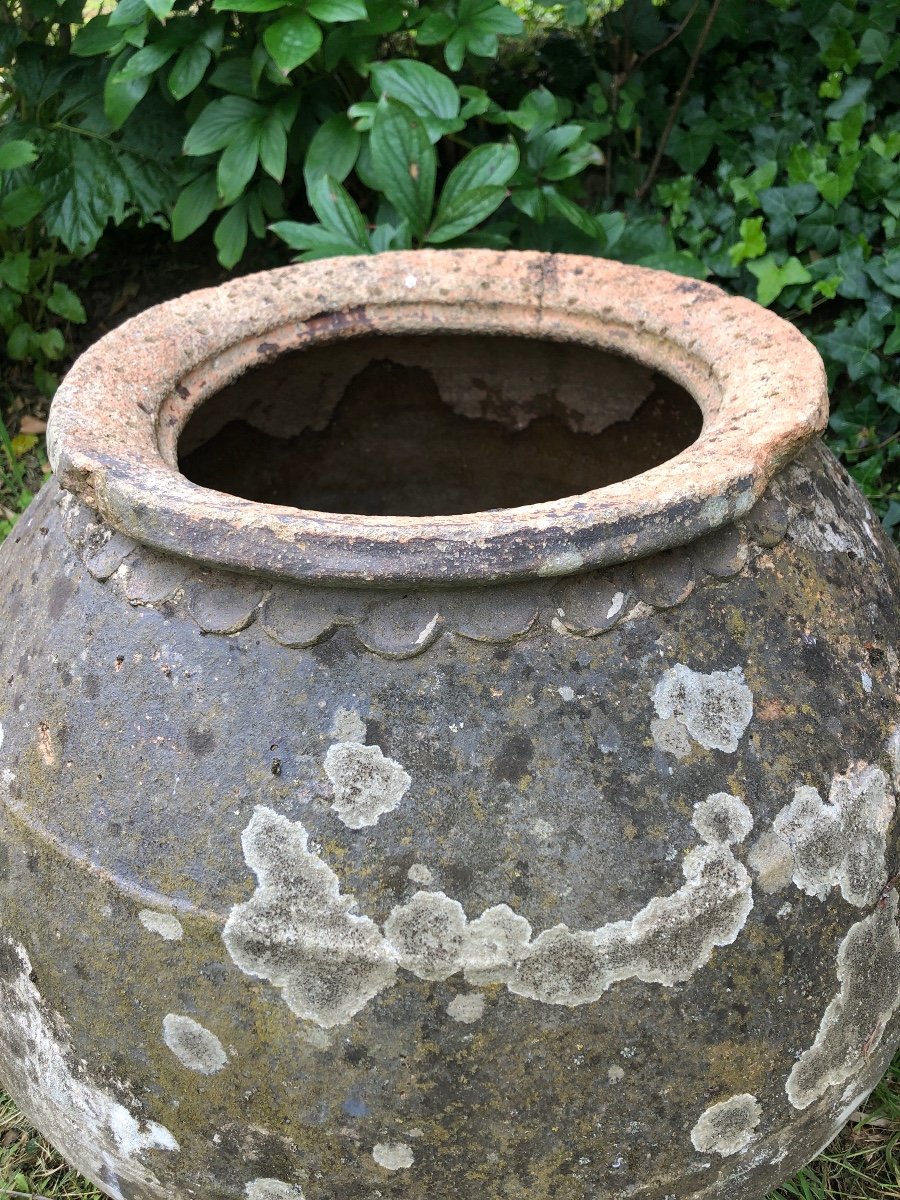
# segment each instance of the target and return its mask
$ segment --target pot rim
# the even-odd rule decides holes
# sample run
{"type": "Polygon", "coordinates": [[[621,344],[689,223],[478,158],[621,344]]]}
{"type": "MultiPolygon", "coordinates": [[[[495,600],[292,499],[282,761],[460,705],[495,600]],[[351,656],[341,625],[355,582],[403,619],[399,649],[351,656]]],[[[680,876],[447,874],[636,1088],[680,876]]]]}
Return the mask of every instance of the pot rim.
{"type": "Polygon", "coordinates": [[[591,257],[518,251],[421,250],[315,261],[248,276],[150,308],[102,338],[78,359],[59,388],[49,416],[48,454],[61,483],[124,534],[161,551],[240,572],[326,584],[442,584],[563,575],[643,556],[686,543],[743,515],[760,498],[772,476],[825,427],[829,408],[824,367],[815,347],[792,325],[751,301],[728,295],[715,286],[665,272],[591,257]],[[250,368],[290,351],[360,335],[442,333],[528,336],[587,345],[624,355],[667,375],[689,391],[703,412],[703,430],[695,442],[661,465],[615,484],[553,502],[461,515],[412,517],[335,514],[260,503],[195,485],[178,472],[178,437],[195,408],[250,368]]]}

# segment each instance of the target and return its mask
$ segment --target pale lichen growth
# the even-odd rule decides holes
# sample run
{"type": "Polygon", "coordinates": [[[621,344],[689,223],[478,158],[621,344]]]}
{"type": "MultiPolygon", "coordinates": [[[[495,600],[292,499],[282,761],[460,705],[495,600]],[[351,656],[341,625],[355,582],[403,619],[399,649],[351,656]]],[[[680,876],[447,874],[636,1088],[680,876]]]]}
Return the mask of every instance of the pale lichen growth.
{"type": "Polygon", "coordinates": [[[332,722],[331,732],[338,742],[364,743],[366,739],[366,724],[355,710],[341,707],[335,711],[332,722]]]}
{"type": "Polygon", "coordinates": [[[187,1016],[169,1013],[163,1020],[163,1035],[166,1045],[186,1068],[207,1075],[214,1074],[227,1065],[228,1057],[218,1037],[198,1022],[187,1016]]]}
{"type": "Polygon", "coordinates": [[[658,718],[651,721],[650,730],[654,742],[659,749],[680,759],[687,757],[692,751],[691,739],[685,726],[677,719],[671,717],[667,719],[658,718]]]}
{"type": "Polygon", "coordinates": [[[461,994],[455,997],[448,1006],[447,1013],[453,1020],[464,1024],[468,1024],[476,1022],[483,1016],[485,1008],[485,996],[479,992],[461,994]]]}
{"type": "Polygon", "coordinates": [[[891,764],[892,777],[895,789],[900,789],[900,724],[893,731],[888,740],[887,748],[891,764]]]}
{"type": "Polygon", "coordinates": [[[393,1143],[379,1143],[374,1146],[372,1153],[374,1161],[385,1170],[392,1171],[411,1168],[414,1162],[414,1153],[408,1144],[400,1142],[393,1143]]]}
{"type": "Polygon", "coordinates": [[[762,1117],[762,1109],[755,1096],[743,1093],[711,1106],[702,1113],[691,1131],[690,1137],[694,1147],[700,1154],[713,1152],[725,1157],[738,1153],[746,1148],[754,1138],[754,1132],[762,1117]]]}
{"type": "Polygon", "coordinates": [[[346,1022],[379,992],[394,982],[397,968],[395,954],[371,918],[354,914],[355,898],[341,894],[338,877],[308,846],[308,833],[300,822],[294,823],[266,807],[258,806],[242,838],[246,861],[256,874],[260,885],[250,901],[234,906],[221,936],[233,960],[246,973],[263,978],[281,988],[287,1005],[300,1017],[327,1028],[346,1022]]]}
{"type": "Polygon", "coordinates": [[[179,920],[172,915],[158,912],[144,908],[137,914],[142,925],[150,932],[158,935],[166,941],[180,941],[183,937],[183,928],[179,920]]]}
{"type": "Polygon", "coordinates": [[[746,684],[740,667],[703,674],[679,662],[664,674],[651,695],[659,719],[663,721],[674,720],[682,724],[692,739],[703,747],[734,753],[753,715],[753,696],[746,684]]]}
{"type": "Polygon", "coordinates": [[[304,1193],[301,1187],[270,1178],[258,1178],[246,1184],[245,1193],[247,1200],[304,1200],[304,1193]]]}
{"type": "Polygon", "coordinates": [[[897,926],[897,894],[894,890],[889,901],[852,926],[841,943],[837,956],[837,974],[841,989],[825,1009],[814,1043],[802,1055],[791,1071],[786,1084],[787,1097],[795,1108],[805,1109],[832,1087],[845,1085],[869,1069],[868,1056],[876,1052],[885,1028],[900,1004],[900,931],[897,926]]]}
{"type": "Polygon", "coordinates": [[[418,890],[408,902],[393,909],[384,926],[385,936],[395,951],[399,965],[422,979],[438,981],[448,978],[461,968],[463,943],[467,918],[462,906],[439,891],[427,892],[418,890]]]}
{"type": "Polygon", "coordinates": [[[780,811],[773,822],[773,831],[789,849],[792,861],[792,878],[795,885],[809,895],[824,899],[832,887],[838,886],[847,902],[863,908],[876,900],[885,879],[886,834],[894,813],[895,801],[884,772],[874,767],[854,767],[845,775],[834,776],[827,804],[814,787],[798,787],[790,804],[780,811]]]}
{"type": "Polygon", "coordinates": [[[772,830],[766,830],[758,839],[749,851],[748,860],[751,869],[757,874],[757,882],[765,894],[772,894],[780,891],[790,885],[793,867],[793,860],[789,847],[772,830]]]}
{"type": "Polygon", "coordinates": [[[753,828],[753,818],[750,810],[743,800],[736,796],[724,792],[712,794],[695,804],[692,824],[703,840],[711,844],[726,846],[743,842],[753,828]]]}
{"type": "Polygon", "coordinates": [[[337,742],[329,748],[324,761],[324,769],[334,788],[334,799],[332,807],[344,824],[353,830],[374,825],[382,815],[397,808],[411,784],[411,778],[401,765],[384,755],[380,747],[363,745],[359,742],[337,742]]]}
{"type": "Polygon", "coordinates": [[[47,1010],[32,980],[32,965],[25,949],[7,940],[6,946],[19,962],[19,970],[0,978],[0,1008],[5,1021],[13,1022],[29,1051],[4,1064],[4,1081],[19,1094],[30,1096],[31,1114],[45,1136],[82,1172],[104,1178],[104,1190],[115,1200],[123,1200],[123,1193],[145,1197],[149,1200],[169,1200],[171,1193],[140,1160],[146,1152],[156,1150],[176,1152],[180,1146],[167,1128],[141,1115],[135,1116],[112,1094],[90,1080],[83,1065],[75,1065],[60,1019],[47,1010]],[[85,1130],[91,1130],[90,1145],[85,1144],[85,1130]]]}
{"type": "Polygon", "coordinates": [[[550,1003],[574,1006],[595,1001],[615,982],[631,978],[670,985],[685,980],[708,962],[714,948],[734,942],[753,907],[750,876],[727,847],[704,845],[687,854],[683,866],[686,883],[668,898],[655,897],[631,919],[615,922],[592,931],[572,931],[564,923],[542,933],[528,947],[508,988],[514,993],[550,1003]]]}
{"type": "Polygon", "coordinates": [[[507,983],[512,979],[516,965],[524,955],[532,934],[532,928],[527,919],[517,914],[505,903],[488,909],[467,926],[463,953],[465,978],[468,982],[477,984],[507,983]]]}

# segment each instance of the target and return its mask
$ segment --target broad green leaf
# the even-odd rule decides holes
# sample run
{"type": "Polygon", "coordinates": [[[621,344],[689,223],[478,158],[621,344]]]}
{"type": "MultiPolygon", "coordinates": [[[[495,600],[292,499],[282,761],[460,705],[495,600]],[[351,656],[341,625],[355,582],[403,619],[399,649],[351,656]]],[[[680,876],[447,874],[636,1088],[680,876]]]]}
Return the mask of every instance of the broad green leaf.
{"type": "Polygon", "coordinates": [[[340,182],[346,178],[355,164],[359,153],[361,138],[348,117],[343,114],[335,114],[324,122],[315,133],[306,152],[303,169],[305,181],[308,189],[312,181],[328,175],[340,182]]]}
{"type": "Polygon", "coordinates": [[[444,120],[453,120],[459,116],[460,98],[455,84],[446,76],[426,64],[412,60],[397,59],[392,61],[372,63],[371,74],[376,92],[403,103],[420,116],[430,114],[444,120]]]}
{"type": "Polygon", "coordinates": [[[145,0],[118,0],[109,15],[109,21],[110,27],[119,27],[123,29],[146,22],[148,15],[148,6],[145,0]]]}
{"type": "Polygon", "coordinates": [[[184,153],[193,156],[203,155],[224,149],[235,135],[238,128],[248,123],[256,123],[265,117],[266,111],[262,106],[243,97],[227,96],[208,103],[193,124],[184,141],[184,153]]]}
{"type": "Polygon", "coordinates": [[[424,127],[423,118],[405,104],[382,95],[370,137],[373,166],[380,189],[402,218],[408,220],[413,233],[420,238],[430,219],[434,196],[436,169],[436,155],[424,127]]]}
{"type": "Polygon", "coordinates": [[[28,292],[31,264],[31,258],[27,251],[22,251],[13,253],[6,253],[0,260],[0,281],[17,292],[24,293],[28,292]]]}
{"type": "Polygon", "coordinates": [[[192,182],[180,193],[172,214],[172,238],[176,242],[182,241],[202,226],[217,206],[219,202],[216,174],[211,171],[192,182]]]}
{"type": "Polygon", "coordinates": [[[147,6],[158,20],[163,21],[167,20],[171,15],[174,8],[175,0],[144,0],[147,6]]]}
{"type": "Polygon", "coordinates": [[[59,359],[65,352],[65,340],[61,331],[55,328],[36,333],[31,342],[49,359],[54,360],[59,359]]]}
{"type": "Polygon", "coordinates": [[[368,252],[371,248],[366,222],[358,206],[343,186],[334,178],[327,176],[315,184],[310,193],[310,202],[321,223],[330,231],[337,233],[353,242],[361,250],[368,252]]]}
{"type": "Polygon", "coordinates": [[[512,178],[519,165],[519,150],[513,143],[490,143],[473,149],[451,170],[443,187],[439,208],[449,204],[460,194],[491,185],[505,186],[512,178]]]}
{"type": "Polygon", "coordinates": [[[119,48],[123,43],[122,29],[110,26],[108,15],[102,15],[93,18],[78,31],[72,43],[71,52],[75,56],[87,57],[108,53],[119,48]]]}
{"type": "Polygon", "coordinates": [[[788,285],[809,283],[812,279],[812,275],[795,256],[791,256],[780,266],[774,254],[770,254],[756,261],[748,262],[747,267],[757,278],[757,302],[765,306],[770,305],[788,285]]]}
{"type": "Polygon", "coordinates": [[[13,328],[9,335],[6,348],[8,357],[14,361],[22,361],[29,355],[35,332],[27,322],[21,322],[13,328]]]}
{"type": "Polygon", "coordinates": [[[277,20],[264,31],[263,40],[266,48],[281,71],[286,74],[305,62],[317,52],[322,43],[322,32],[318,24],[304,12],[293,12],[277,20]]]}
{"type": "Polygon", "coordinates": [[[545,188],[544,192],[550,207],[575,227],[595,240],[597,244],[597,249],[603,249],[605,245],[605,231],[583,207],[562,194],[555,188],[545,188]]]}
{"type": "Polygon", "coordinates": [[[0,170],[11,170],[27,165],[35,161],[38,156],[37,150],[32,142],[21,139],[13,139],[0,146],[0,170]]]}
{"type": "Polygon", "coordinates": [[[65,285],[57,281],[53,285],[51,292],[46,301],[49,310],[64,319],[74,323],[84,323],[87,318],[82,302],[76,294],[65,285]]]}
{"type": "Polygon", "coordinates": [[[302,260],[318,257],[356,255],[364,252],[352,239],[322,225],[315,225],[286,221],[273,223],[269,228],[291,248],[308,253],[302,254],[302,260]]]}
{"type": "Polygon", "coordinates": [[[277,10],[285,7],[285,0],[214,0],[213,10],[219,12],[226,12],[231,11],[236,12],[259,13],[277,10]]]}
{"type": "Polygon", "coordinates": [[[287,136],[283,124],[276,119],[269,118],[262,126],[259,133],[258,144],[259,159],[263,169],[275,180],[279,182],[283,180],[286,166],[287,148],[287,136]]]}
{"type": "Polygon", "coordinates": [[[201,82],[212,57],[210,49],[201,43],[195,42],[186,47],[180,53],[169,74],[167,83],[171,95],[176,99],[183,99],[197,88],[201,82]]]}
{"type": "Polygon", "coordinates": [[[122,67],[113,68],[113,76],[118,84],[151,75],[167,62],[175,52],[174,46],[154,43],[144,47],[133,54],[122,67]]]}
{"type": "Polygon", "coordinates": [[[446,202],[443,196],[434,224],[425,239],[427,243],[436,244],[447,242],[469,231],[488,217],[501,205],[508,194],[504,186],[486,185],[466,191],[457,192],[446,202]]]}
{"type": "Polygon", "coordinates": [[[259,156],[260,127],[257,122],[240,126],[219,158],[216,175],[218,191],[223,203],[230,204],[238,199],[255,172],[259,156]]]}
{"type": "Polygon", "coordinates": [[[448,14],[444,12],[431,12],[416,32],[416,40],[418,45],[434,45],[443,43],[450,37],[456,27],[454,19],[448,14]]]}
{"type": "Polygon", "coordinates": [[[256,87],[253,76],[253,65],[250,58],[240,55],[230,55],[220,61],[208,79],[209,85],[229,93],[248,99],[255,99],[256,87]]]}
{"type": "Polygon", "coordinates": [[[126,76],[118,65],[127,62],[130,52],[126,51],[117,59],[106,78],[103,95],[105,113],[113,129],[119,129],[144,97],[149,89],[152,80],[149,75],[133,77],[126,76]]]}
{"type": "Polygon", "coordinates": [[[44,207],[45,197],[40,189],[31,185],[20,187],[12,190],[0,199],[0,224],[15,228],[26,225],[40,213],[44,207]]]}
{"type": "Polygon", "coordinates": [[[235,266],[242,256],[246,247],[248,236],[248,201],[245,195],[227,211],[219,222],[214,233],[214,243],[218,252],[218,259],[222,266],[229,269],[235,266]]]}
{"type": "Polygon", "coordinates": [[[319,20],[329,23],[352,21],[365,19],[367,14],[364,0],[310,0],[306,7],[309,14],[319,20]]]}

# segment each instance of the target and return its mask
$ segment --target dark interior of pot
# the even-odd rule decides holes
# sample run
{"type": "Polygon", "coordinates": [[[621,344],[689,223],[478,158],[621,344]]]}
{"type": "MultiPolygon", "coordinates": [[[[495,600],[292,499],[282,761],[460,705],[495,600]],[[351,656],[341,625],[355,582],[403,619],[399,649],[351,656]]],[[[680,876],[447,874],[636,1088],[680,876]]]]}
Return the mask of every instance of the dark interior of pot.
{"type": "Polygon", "coordinates": [[[685,389],[631,360],[580,345],[506,336],[432,335],[366,336],[290,353],[251,371],[207,401],[192,416],[179,440],[180,471],[195,483],[250,500],[321,511],[372,515],[441,516],[548,502],[616,483],[667,461],[696,440],[703,424],[700,409],[685,389]]]}

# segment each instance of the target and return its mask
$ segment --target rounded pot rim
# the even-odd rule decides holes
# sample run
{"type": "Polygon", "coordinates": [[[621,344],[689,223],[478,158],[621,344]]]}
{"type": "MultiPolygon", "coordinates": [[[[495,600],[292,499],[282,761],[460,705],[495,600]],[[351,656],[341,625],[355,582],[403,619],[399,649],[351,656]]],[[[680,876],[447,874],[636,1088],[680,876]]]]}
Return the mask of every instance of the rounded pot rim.
{"type": "Polygon", "coordinates": [[[473,583],[567,574],[634,558],[686,543],[741,516],[759,499],[771,477],[826,425],[829,403],[824,368],[816,349],[796,328],[767,310],[712,285],[666,272],[592,257],[520,251],[420,250],[314,261],[247,276],[152,307],[105,336],[79,358],[58,390],[49,421],[48,452],[60,482],[124,534],[159,550],[231,570],[317,583],[380,585],[473,583]],[[624,355],[670,377],[690,392],[704,415],[699,438],[671,460],[618,483],[548,503],[453,516],[398,517],[327,513],[254,502],[193,484],[178,471],[177,440],[191,414],[203,401],[252,367],[290,351],[358,335],[441,333],[526,336],[587,345],[624,355]]]}

